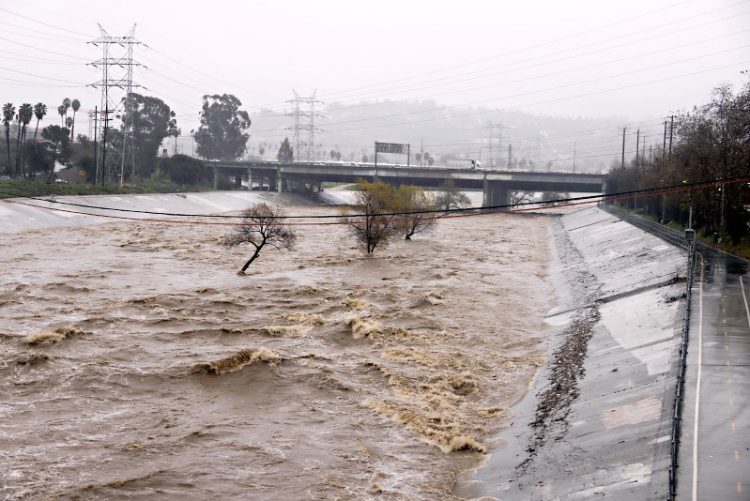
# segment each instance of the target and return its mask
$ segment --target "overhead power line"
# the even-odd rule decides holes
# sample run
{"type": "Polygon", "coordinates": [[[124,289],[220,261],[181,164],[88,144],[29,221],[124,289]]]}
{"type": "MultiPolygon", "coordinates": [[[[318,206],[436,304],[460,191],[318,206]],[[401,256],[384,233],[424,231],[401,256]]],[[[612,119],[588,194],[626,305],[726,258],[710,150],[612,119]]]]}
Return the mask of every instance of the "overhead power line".
{"type": "Polygon", "coordinates": [[[40,36],[36,34],[20,32],[4,28],[3,33],[11,35],[18,37],[19,36],[36,40],[52,41],[57,43],[61,43],[78,44],[85,43],[85,40],[75,39],[63,37],[50,37],[40,36]]]}
{"type": "Polygon", "coordinates": [[[93,35],[89,34],[83,33],[66,28],[56,25],[48,23],[23,15],[5,8],[0,7],[0,11],[3,11],[12,15],[18,17],[49,27],[70,33],[83,36],[89,38],[93,35]]]}
{"type": "MultiPolygon", "coordinates": [[[[713,180],[653,187],[641,189],[577,197],[568,197],[548,201],[530,202],[449,209],[439,209],[408,211],[396,211],[379,213],[378,216],[405,216],[417,214],[452,214],[485,215],[490,211],[504,211],[515,207],[532,206],[539,207],[556,205],[562,203],[574,204],[624,199],[631,197],[651,196],[679,192],[687,192],[731,184],[750,182],[750,177],[733,177],[713,180]]],[[[211,215],[182,213],[174,213],[116,208],[62,201],[52,198],[21,196],[5,191],[0,191],[1,195],[57,205],[115,212],[144,214],[162,217],[182,217],[203,219],[198,221],[190,221],[169,219],[137,218],[91,213],[25,203],[10,199],[0,199],[1,202],[26,205],[40,209],[75,213],[88,216],[149,222],[161,222],[187,224],[222,225],[237,225],[243,223],[225,223],[209,222],[213,219],[244,219],[242,215],[215,214],[211,215]]],[[[268,219],[297,220],[326,220],[335,219],[339,221],[330,224],[348,224],[341,221],[342,215],[320,214],[269,216],[268,219]]],[[[301,225],[306,223],[295,223],[301,225]]]]}
{"type": "Polygon", "coordinates": [[[14,79],[4,78],[0,77],[0,81],[8,85],[22,86],[27,87],[33,87],[56,88],[80,88],[84,86],[78,85],[52,84],[39,83],[38,81],[27,81],[14,79]]]}
{"type": "MultiPolygon", "coordinates": [[[[8,26],[20,29],[24,32],[36,33],[42,35],[58,37],[58,34],[45,31],[36,30],[27,26],[11,23],[4,20],[3,22],[3,26],[8,26]]],[[[85,43],[89,38],[75,38],[59,35],[59,38],[55,39],[76,41],[80,43],[85,43]]]]}
{"type": "Polygon", "coordinates": [[[58,65],[81,66],[81,63],[55,60],[51,59],[39,58],[28,56],[22,53],[15,52],[3,50],[0,50],[0,53],[7,54],[11,55],[5,55],[1,56],[5,59],[16,60],[38,63],[43,63],[46,65],[58,65]]]}
{"type": "MultiPolygon", "coordinates": [[[[386,85],[392,83],[406,81],[425,76],[429,76],[477,64],[511,55],[519,54],[542,47],[558,44],[563,41],[572,39],[603,30],[619,25],[632,23],[632,21],[683,5],[690,1],[678,3],[629,18],[610,23],[593,29],[544,42],[538,44],[467,62],[432,71],[420,73],[410,76],[362,86],[347,90],[334,92],[326,94],[332,100],[333,96],[350,93],[358,90],[386,85]]],[[[671,26],[678,22],[700,17],[747,3],[747,0],[742,1],[719,8],[712,8],[707,11],[681,19],[673,20],[658,27],[667,25],[671,26]]],[[[640,33],[654,29],[654,27],[632,32],[626,36],[640,33]]],[[[584,46],[594,45],[599,42],[594,42],[584,46]]],[[[525,57],[524,61],[529,60],[525,57]]]]}
{"type": "Polygon", "coordinates": [[[51,77],[37,74],[20,71],[14,68],[2,67],[0,65],[0,70],[2,70],[33,77],[40,78],[46,80],[55,81],[73,84],[80,85],[87,85],[83,82],[79,82],[51,77]]]}
{"type": "Polygon", "coordinates": [[[152,47],[147,47],[156,53],[174,62],[179,65],[187,68],[210,79],[245,91],[253,94],[262,96],[275,98],[277,96],[270,96],[267,94],[262,93],[237,86],[236,83],[231,83],[221,79],[219,79],[214,76],[197,69],[180,61],[175,59],[168,55],[152,47]]]}
{"type": "MultiPolygon", "coordinates": [[[[412,112],[408,114],[420,114],[427,113],[449,109],[455,109],[484,103],[504,100],[524,96],[548,92],[602,81],[652,70],[659,69],[725,53],[748,48],[750,44],[746,44],[741,46],[683,59],[637,69],[585,80],[580,80],[569,84],[557,85],[550,87],[522,92],[514,94],[501,96],[488,99],[483,99],[457,105],[453,105],[412,112]]],[[[371,118],[363,118],[337,122],[329,125],[337,125],[382,119],[404,116],[403,112],[371,118]]]]}
{"type": "MultiPolygon", "coordinates": [[[[505,65],[502,70],[474,77],[467,77],[463,75],[459,78],[453,77],[442,79],[432,80],[426,85],[419,87],[408,87],[399,92],[415,92],[433,88],[485,79],[508,74],[512,75],[524,70],[540,67],[545,67],[551,64],[558,63],[588,55],[607,51],[632,45],[630,42],[573,55],[560,58],[522,66],[505,65]],[[444,80],[451,80],[444,83],[440,82],[444,80]]],[[[647,52],[640,52],[636,54],[619,58],[609,58],[604,62],[569,68],[548,73],[512,80],[503,79],[499,85],[504,86],[509,84],[526,82],[610,65],[627,61],[642,59],[644,57],[689,47],[725,38],[747,33],[750,29],[743,29],[735,32],[688,43],[647,52]]],[[[453,94],[469,92],[489,88],[496,88],[499,84],[493,83],[474,87],[468,87],[430,94],[431,98],[453,94]]],[[[678,30],[674,32],[660,35],[637,41],[642,41],[674,34],[684,30],[678,30]]],[[[364,103],[353,107],[367,107],[376,105],[379,103],[364,103]]],[[[358,97],[343,100],[350,101],[364,98],[358,97]]],[[[385,91],[397,91],[401,88],[392,88],[385,91]]],[[[365,98],[382,97],[382,93],[380,96],[373,96],[365,98]]],[[[741,14],[750,14],[750,10],[741,14]]]]}
{"type": "Polygon", "coordinates": [[[0,39],[10,43],[28,48],[35,50],[52,54],[68,58],[81,60],[82,61],[88,61],[84,58],[81,58],[76,56],[72,56],[68,54],[63,53],[37,47],[12,40],[4,37],[0,37],[0,39]]]}
{"type": "MultiPolygon", "coordinates": [[[[633,84],[579,94],[571,96],[550,99],[509,107],[505,107],[504,110],[515,110],[533,106],[558,102],[609,93],[617,91],[670,81],[695,75],[732,67],[743,66],[749,64],[750,60],[743,60],[735,63],[713,67],[698,71],[686,73],[670,77],[661,78],[633,84]]],[[[339,129],[333,129],[328,131],[335,132],[340,132],[350,130],[358,130],[363,128],[382,127],[390,127],[396,125],[408,125],[443,120],[447,117],[435,117],[424,119],[391,123],[339,129]]],[[[495,112],[498,110],[476,110],[470,112],[454,114],[449,118],[454,118],[464,116],[475,116],[495,112]]],[[[472,103],[477,104],[498,101],[494,98],[472,103]]]]}

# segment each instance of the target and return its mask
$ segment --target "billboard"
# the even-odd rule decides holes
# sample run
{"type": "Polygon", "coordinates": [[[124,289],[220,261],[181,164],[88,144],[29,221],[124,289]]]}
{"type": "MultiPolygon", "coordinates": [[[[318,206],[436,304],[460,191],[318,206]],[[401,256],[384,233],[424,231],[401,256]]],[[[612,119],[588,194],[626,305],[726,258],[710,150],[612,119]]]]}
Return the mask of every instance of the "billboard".
{"type": "Polygon", "coordinates": [[[378,153],[399,154],[407,155],[407,167],[410,163],[410,144],[392,143],[375,142],[375,165],[377,168],[378,162],[378,153]]]}
{"type": "Polygon", "coordinates": [[[409,148],[409,144],[391,143],[387,143],[375,142],[375,149],[376,153],[387,153],[404,154],[408,154],[409,148]]]}

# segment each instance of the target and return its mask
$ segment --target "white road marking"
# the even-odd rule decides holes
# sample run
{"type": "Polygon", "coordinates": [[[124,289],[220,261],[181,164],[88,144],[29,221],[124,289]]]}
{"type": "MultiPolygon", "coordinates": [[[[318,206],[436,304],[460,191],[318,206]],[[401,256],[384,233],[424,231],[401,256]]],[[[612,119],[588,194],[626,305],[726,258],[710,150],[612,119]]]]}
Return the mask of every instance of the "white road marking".
{"type": "Polygon", "coordinates": [[[740,276],[739,279],[740,281],[742,294],[746,312],[747,317],[749,326],[750,326],[750,308],[748,308],[748,301],[745,292],[742,276],[740,276]]]}
{"type": "Polygon", "coordinates": [[[703,283],[704,265],[702,255],[698,254],[701,259],[701,272],[699,286],[699,311],[698,334],[698,352],[695,405],[694,416],[693,445],[693,464],[692,487],[692,500],[697,501],[698,456],[698,426],[700,397],[702,354],[702,337],[703,315],[703,283]]]}

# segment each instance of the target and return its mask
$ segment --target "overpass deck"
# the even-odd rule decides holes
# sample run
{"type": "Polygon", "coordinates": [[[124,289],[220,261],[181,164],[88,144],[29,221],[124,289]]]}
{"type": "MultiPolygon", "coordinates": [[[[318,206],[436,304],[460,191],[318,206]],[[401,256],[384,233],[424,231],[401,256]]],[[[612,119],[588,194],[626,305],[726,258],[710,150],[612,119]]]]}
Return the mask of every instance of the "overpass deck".
{"type": "Polygon", "coordinates": [[[376,179],[395,184],[410,184],[429,187],[441,185],[447,181],[452,181],[458,188],[481,190],[485,193],[485,202],[492,205],[508,203],[510,191],[603,193],[604,174],[504,170],[438,168],[430,167],[364,164],[347,165],[338,163],[300,162],[291,163],[236,161],[231,162],[211,162],[216,177],[221,172],[247,172],[252,179],[268,180],[269,187],[278,191],[293,191],[302,186],[319,186],[324,182],[355,182],[359,179],[372,180],[376,179]]]}

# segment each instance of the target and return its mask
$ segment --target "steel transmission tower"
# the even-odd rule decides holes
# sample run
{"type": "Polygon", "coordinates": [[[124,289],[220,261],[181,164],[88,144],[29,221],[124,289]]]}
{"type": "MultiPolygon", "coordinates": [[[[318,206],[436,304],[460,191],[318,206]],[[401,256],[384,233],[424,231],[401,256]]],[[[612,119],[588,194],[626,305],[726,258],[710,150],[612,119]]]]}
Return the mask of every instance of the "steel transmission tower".
{"type": "Polygon", "coordinates": [[[497,124],[490,122],[487,127],[488,131],[488,146],[489,150],[488,157],[488,167],[492,167],[496,164],[494,153],[496,150],[499,158],[501,154],[502,142],[502,132],[505,127],[501,124],[497,124]],[[497,148],[494,147],[495,141],[497,141],[497,148]]]}
{"type": "MultiPolygon", "coordinates": [[[[126,36],[111,36],[99,23],[100,36],[89,43],[102,48],[102,58],[88,64],[101,69],[101,80],[90,85],[101,90],[101,103],[99,111],[102,116],[101,123],[102,152],[101,157],[101,166],[96,165],[96,173],[97,181],[103,184],[107,174],[107,135],[109,128],[110,114],[117,113],[123,113],[127,111],[127,98],[132,94],[133,89],[142,87],[133,82],[133,68],[142,65],[133,60],[134,47],[143,43],[135,39],[135,23],[126,36]],[[114,89],[120,89],[119,95],[124,92],[124,96],[115,101],[114,89]]],[[[124,182],[126,159],[130,152],[130,168],[131,176],[135,174],[133,134],[132,128],[123,123],[122,130],[122,142],[119,154],[119,179],[120,185],[124,182]]]]}
{"type": "Polygon", "coordinates": [[[316,89],[310,97],[302,97],[293,88],[294,98],[286,102],[294,104],[294,110],[286,115],[293,117],[294,121],[294,125],[288,129],[293,131],[294,136],[295,154],[299,159],[302,145],[301,138],[303,131],[307,137],[306,148],[306,161],[313,161],[315,158],[315,133],[323,131],[316,126],[316,117],[322,117],[320,113],[316,112],[315,105],[324,103],[316,98],[316,89]],[[307,111],[303,110],[301,105],[307,105],[307,111]]]}
{"type": "Polygon", "coordinates": [[[293,131],[294,151],[294,154],[298,156],[300,152],[300,133],[303,127],[301,119],[307,115],[301,110],[300,105],[303,101],[303,100],[293,88],[294,99],[286,101],[294,105],[294,111],[286,115],[294,118],[294,125],[287,129],[293,131]]]}

